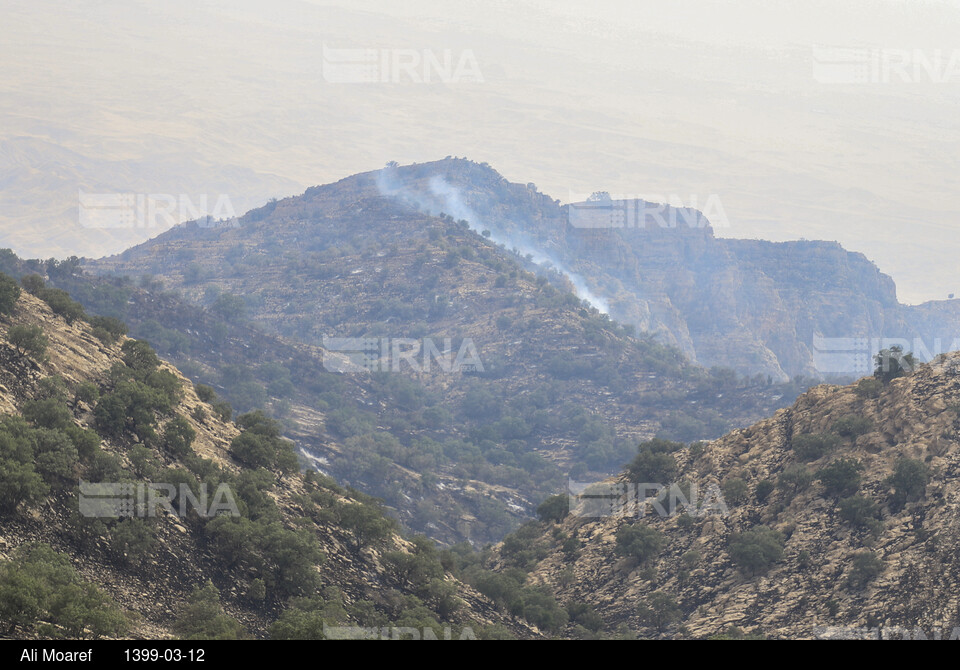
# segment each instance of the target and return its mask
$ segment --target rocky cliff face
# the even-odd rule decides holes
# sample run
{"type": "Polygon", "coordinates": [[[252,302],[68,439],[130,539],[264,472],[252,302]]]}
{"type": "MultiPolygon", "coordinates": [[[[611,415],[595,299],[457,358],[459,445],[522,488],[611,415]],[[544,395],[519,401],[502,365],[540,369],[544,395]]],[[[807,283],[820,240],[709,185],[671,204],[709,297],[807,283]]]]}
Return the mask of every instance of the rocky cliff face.
{"type": "MultiPolygon", "coordinates": [[[[719,485],[726,509],[710,504],[690,513],[659,515],[648,500],[643,516],[631,508],[606,518],[584,518],[582,505],[560,524],[540,524],[542,557],[531,571],[531,579],[553,585],[561,599],[592,604],[611,629],[621,624],[644,635],[703,637],[728,633],[733,628],[756,635],[779,638],[849,636],[955,635],[960,624],[956,596],[960,574],[958,517],[960,506],[960,356],[954,353],[891,383],[876,394],[868,385],[817,386],[771,418],[699,448],[684,448],[672,455],[678,467],[673,481],[697,484],[702,492],[719,485]],[[661,541],[642,561],[618,549],[624,537],[641,527],[655,530],[661,541]],[[766,551],[759,541],[744,550],[742,540],[766,532],[775,546],[768,562],[751,562],[766,551]],[[837,462],[852,465],[842,487],[829,473],[838,471],[837,462]],[[650,608],[664,615],[658,622],[650,608]],[[814,442],[825,448],[809,450],[814,442]]],[[[500,566],[510,564],[501,548],[500,566]]]]}
{"type": "Polygon", "coordinates": [[[352,177],[316,191],[348,200],[362,193],[380,193],[435,214],[441,212],[470,221],[477,230],[490,230],[493,239],[563,270],[581,287],[580,296],[596,295],[615,319],[655,334],[703,365],[732,367],[743,375],[763,374],[778,379],[800,375],[852,375],[853,371],[828,370],[816,362],[815,338],[902,338],[912,342],[919,338],[932,350],[936,338],[953,340],[960,311],[960,300],[913,308],[898,304],[894,282],[861,254],[846,251],[836,243],[802,241],[781,243],[717,238],[703,213],[654,203],[613,201],[564,205],[537,191],[535,185],[510,183],[488,166],[451,158],[438,162],[393,168],[352,177]]]}
{"type": "Polygon", "coordinates": [[[625,287],[611,303],[613,314],[646,303],[651,317],[645,326],[678,345],[702,365],[732,367],[743,374],[762,373],[778,378],[796,375],[821,376],[814,359],[814,338],[883,337],[909,328],[896,301],[894,284],[861,255],[847,252],[837,244],[822,242],[771,243],[759,241],[717,239],[709,229],[695,231],[657,230],[635,232],[622,242],[636,260],[634,270],[609,269],[625,287]]]}

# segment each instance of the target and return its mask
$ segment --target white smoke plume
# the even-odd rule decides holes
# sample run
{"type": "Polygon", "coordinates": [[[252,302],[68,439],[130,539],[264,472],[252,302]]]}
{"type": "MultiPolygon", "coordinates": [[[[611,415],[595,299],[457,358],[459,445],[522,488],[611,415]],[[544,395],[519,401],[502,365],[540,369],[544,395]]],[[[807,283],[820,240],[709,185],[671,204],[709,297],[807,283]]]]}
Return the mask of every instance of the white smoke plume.
{"type": "Polygon", "coordinates": [[[404,185],[397,177],[394,169],[384,168],[377,173],[377,187],[382,195],[396,198],[417,209],[432,215],[447,214],[458,220],[465,220],[473,231],[480,233],[484,230],[489,230],[491,241],[517,251],[521,256],[529,256],[535,264],[545,267],[550,267],[568,278],[574,287],[577,297],[594,307],[604,314],[609,314],[609,307],[606,301],[589,289],[584,278],[570,270],[555,258],[537,248],[531,243],[515,235],[509,236],[484,224],[480,216],[470,207],[464,203],[459,190],[439,175],[432,176],[428,182],[430,193],[426,194],[412,189],[404,185]]]}

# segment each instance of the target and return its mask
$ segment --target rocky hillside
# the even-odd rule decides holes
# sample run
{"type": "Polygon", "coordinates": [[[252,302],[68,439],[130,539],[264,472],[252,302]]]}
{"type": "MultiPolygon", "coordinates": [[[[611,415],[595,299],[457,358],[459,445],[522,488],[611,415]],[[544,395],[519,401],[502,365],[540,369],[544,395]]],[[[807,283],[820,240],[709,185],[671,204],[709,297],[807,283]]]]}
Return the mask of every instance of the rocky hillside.
{"type": "MultiPolygon", "coordinates": [[[[942,636],[947,640],[960,622],[958,611],[960,458],[960,355],[953,353],[885,385],[870,377],[850,386],[817,386],[771,418],[707,444],[688,446],[659,442],[646,443],[619,482],[675,482],[688,494],[691,483],[699,486],[701,508],[669,507],[664,499],[662,515],[647,498],[643,515],[634,507],[604,517],[582,497],[567,516],[564,503],[545,513],[549,520],[524,527],[488,560],[501,571],[521,567],[533,582],[552,585],[562,602],[587,603],[603,618],[602,630],[630,630],[646,637],[759,636],[777,638],[864,636],[942,636]],[[719,486],[726,510],[704,492],[719,486]]],[[[610,495],[610,486],[586,491],[586,495],[610,495]]]]}
{"type": "Polygon", "coordinates": [[[688,363],[680,351],[615,322],[573,295],[569,278],[510,251],[451,216],[420,212],[391,196],[365,197],[348,184],[321,188],[246,214],[238,228],[186,226],[170,238],[174,246],[116,266],[122,277],[92,277],[73,263],[23,262],[8,257],[7,272],[39,274],[75,295],[91,312],[121,318],[196,381],[210,384],[240,408],[268,406],[325,473],[384,499],[406,525],[450,545],[467,539],[479,545],[501,539],[521,519],[529,518],[539,501],[564,486],[566,474],[603,476],[619,471],[639,440],[657,435],[684,440],[712,438],[766,415],[794,399],[804,382],[776,384],[766,377],[745,379],[723,369],[709,370],[688,363]],[[339,338],[367,338],[379,353],[376,372],[343,370],[344,352],[331,351],[339,338]],[[396,343],[421,349],[412,366],[392,353],[396,343]],[[459,354],[478,359],[463,367],[453,367],[459,354]]]}
{"type": "Polygon", "coordinates": [[[63,293],[35,281],[22,292],[8,276],[0,275],[0,510],[0,637],[225,637],[322,638],[325,626],[410,626],[461,635],[537,635],[536,627],[499,610],[493,603],[450,575],[431,541],[404,537],[374,500],[314,473],[302,476],[291,444],[279,437],[279,426],[258,411],[229,419],[232,410],[207,387],[195,387],[173,367],[157,359],[146,343],[123,337],[121,323],[89,317],[63,293]],[[130,506],[90,507],[97,492],[77,487],[80,482],[127,483],[130,506]],[[143,505],[147,482],[176,485],[172,506],[143,505]],[[208,506],[185,497],[184,486],[201,501],[204,489],[209,492],[208,506]],[[219,500],[219,516],[206,515],[219,500]]]}
{"type": "MultiPolygon", "coordinates": [[[[947,349],[957,338],[960,302],[950,301],[914,307],[899,304],[894,282],[861,254],[846,251],[836,243],[809,241],[774,243],[716,237],[707,218],[697,211],[638,201],[598,201],[563,206],[531,185],[510,183],[490,167],[455,158],[423,164],[396,166],[344,179],[260,210],[255,217],[271,223],[273,244],[252,254],[248,247],[231,246],[230,265],[245,259],[261,268],[278,263],[266,257],[275,252],[294,254],[303,261],[317,241],[307,242],[317,210],[342,222],[341,240],[345,236],[356,249],[368,245],[370,235],[397,243],[404,217],[396,214],[397,231],[383,233],[374,221],[382,207],[369,199],[381,196],[428,214],[446,213],[520,254],[560,270],[577,288],[579,295],[605,310],[616,321],[656,335],[664,343],[680,348],[687,357],[706,366],[729,367],[748,377],[759,373],[779,381],[799,375],[826,377],[853,371],[827,370],[816,362],[815,338],[920,338],[931,351],[939,338],[947,349]],[[590,212],[630,210],[635,214],[612,218],[618,227],[599,225],[584,213],[589,204],[590,212]]],[[[210,280],[222,286],[222,263],[206,256],[213,240],[237,242],[234,236],[185,230],[170,232],[117,256],[88,265],[100,271],[140,273],[149,268],[177,286],[204,288],[210,280]]],[[[292,328],[303,311],[292,306],[283,314],[259,314],[282,327],[292,328]]],[[[352,263],[344,277],[380,271],[377,264],[352,263]]]]}

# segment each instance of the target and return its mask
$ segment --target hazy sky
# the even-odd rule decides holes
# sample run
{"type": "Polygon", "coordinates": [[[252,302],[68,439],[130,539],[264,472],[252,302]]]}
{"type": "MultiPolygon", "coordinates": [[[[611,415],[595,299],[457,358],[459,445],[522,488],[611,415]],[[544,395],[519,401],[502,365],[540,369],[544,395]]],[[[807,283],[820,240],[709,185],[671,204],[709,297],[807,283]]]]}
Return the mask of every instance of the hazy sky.
{"type": "Polygon", "coordinates": [[[683,1],[503,2],[240,0],[106,0],[82,2],[0,0],[0,244],[30,255],[99,254],[118,250],[160,230],[104,231],[78,225],[78,192],[175,194],[192,200],[226,193],[239,212],[264,200],[382,166],[387,161],[427,161],[454,154],[488,162],[511,180],[531,183],[563,202],[595,190],[679,199],[681,204],[721,203],[724,236],[835,240],[864,253],[897,281],[901,300],[915,302],[960,293],[960,205],[955,197],[960,153],[960,2],[683,1]],[[380,83],[342,83],[336,68],[357,55],[344,49],[367,49],[380,83]],[[453,79],[429,64],[447,57],[481,77],[453,79]],[[411,72],[394,66],[413,57],[421,61],[411,72]],[[853,70],[843,58],[867,59],[853,70]]]}

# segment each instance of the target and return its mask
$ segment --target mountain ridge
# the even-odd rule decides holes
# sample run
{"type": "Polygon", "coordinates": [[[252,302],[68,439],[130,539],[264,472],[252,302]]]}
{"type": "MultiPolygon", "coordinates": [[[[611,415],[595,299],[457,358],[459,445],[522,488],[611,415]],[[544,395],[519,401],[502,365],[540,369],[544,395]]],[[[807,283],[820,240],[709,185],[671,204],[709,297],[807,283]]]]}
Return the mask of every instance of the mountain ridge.
{"type": "MultiPolygon", "coordinates": [[[[490,239],[564,275],[579,295],[618,321],[655,335],[705,366],[730,367],[747,376],[763,374],[780,381],[797,376],[855,375],[853,370],[823,370],[817,359],[815,338],[920,339],[931,350],[935,339],[955,339],[950,333],[960,333],[960,301],[939,301],[911,307],[897,302],[895,283],[859,252],[846,251],[836,242],[815,241],[771,242],[716,237],[705,216],[696,211],[640,201],[644,220],[613,227],[578,226],[570,216],[597,202],[561,204],[528,184],[510,183],[486,163],[449,159],[360,173],[331,184],[308,188],[302,196],[285,199],[282,203],[323,201],[339,210],[364,197],[384,197],[433,216],[442,213],[467,221],[476,232],[487,231],[490,239]]],[[[95,272],[131,272],[187,234],[186,229],[165,234],[111,258],[85,262],[95,272]]],[[[275,203],[251,212],[244,220],[249,224],[272,216],[275,203]]]]}

